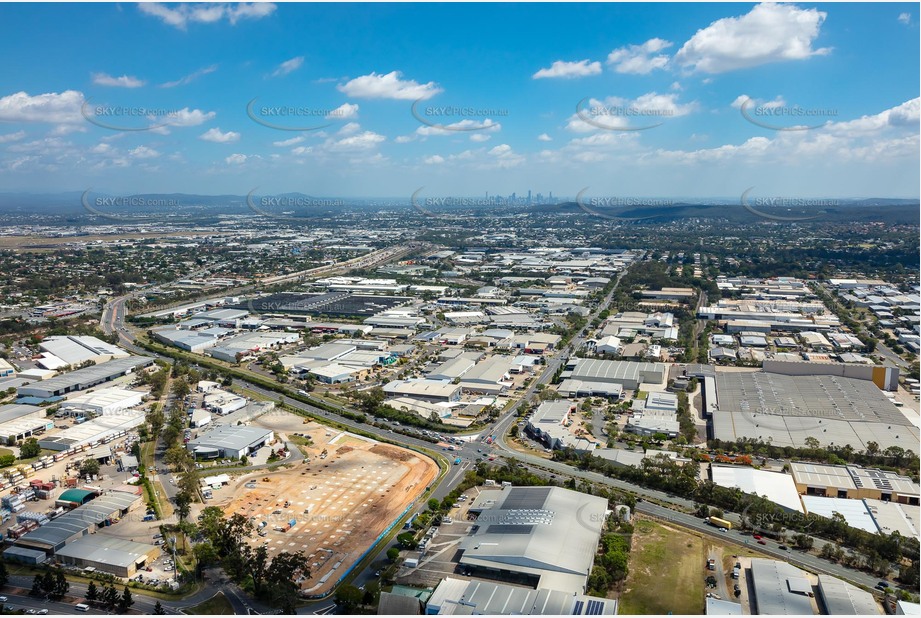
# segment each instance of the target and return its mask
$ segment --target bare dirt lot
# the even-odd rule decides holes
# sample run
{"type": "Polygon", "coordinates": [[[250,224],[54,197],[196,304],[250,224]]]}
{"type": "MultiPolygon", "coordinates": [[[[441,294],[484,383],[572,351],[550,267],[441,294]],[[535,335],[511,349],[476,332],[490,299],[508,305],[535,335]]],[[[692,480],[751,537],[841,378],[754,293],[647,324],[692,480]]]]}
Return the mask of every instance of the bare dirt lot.
{"type": "Polygon", "coordinates": [[[301,584],[305,593],[318,594],[330,589],[381,533],[414,502],[437,476],[438,467],[432,460],[407,450],[327,428],[314,422],[306,424],[295,415],[274,413],[258,419],[258,423],[275,430],[280,436],[302,434],[310,437],[314,444],[305,448],[310,461],[272,472],[260,472],[236,479],[230,487],[216,494],[214,503],[229,513],[240,513],[250,518],[260,530],[259,535],[253,535],[252,544],[267,544],[270,556],[284,550],[291,552],[303,550],[312,563],[311,577],[301,584]],[[295,524],[287,529],[291,519],[295,524]]]}

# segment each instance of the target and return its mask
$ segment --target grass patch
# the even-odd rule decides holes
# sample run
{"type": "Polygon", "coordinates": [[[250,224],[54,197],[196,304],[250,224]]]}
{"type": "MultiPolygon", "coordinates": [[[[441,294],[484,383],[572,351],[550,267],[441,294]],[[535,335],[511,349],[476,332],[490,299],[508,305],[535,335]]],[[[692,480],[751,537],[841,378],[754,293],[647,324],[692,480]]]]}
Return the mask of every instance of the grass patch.
{"type": "Polygon", "coordinates": [[[233,615],[234,611],[232,606],[222,592],[218,592],[215,596],[195,606],[182,609],[185,614],[198,615],[233,615]]]}
{"type": "Polygon", "coordinates": [[[702,538],[676,529],[668,528],[654,522],[638,519],[635,526],[629,571],[619,603],[618,613],[631,615],[654,614],[684,614],[699,615],[704,613],[706,547],[702,538]]]}

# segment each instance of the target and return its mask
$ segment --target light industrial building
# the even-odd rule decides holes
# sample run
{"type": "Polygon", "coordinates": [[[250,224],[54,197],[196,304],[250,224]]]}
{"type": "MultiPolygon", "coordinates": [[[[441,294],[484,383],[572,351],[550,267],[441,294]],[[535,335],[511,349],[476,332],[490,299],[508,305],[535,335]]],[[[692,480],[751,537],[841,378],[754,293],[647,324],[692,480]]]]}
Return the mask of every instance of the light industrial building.
{"type": "Polygon", "coordinates": [[[107,520],[121,517],[141,503],[141,496],[125,492],[112,491],[70,511],[14,541],[16,546],[43,551],[49,555],[53,555],[68,543],[96,531],[100,527],[105,526],[107,520]]]}
{"type": "Polygon", "coordinates": [[[850,527],[867,531],[876,534],[879,530],[874,518],[864,500],[832,497],[826,497],[805,495],[801,498],[807,513],[831,519],[835,513],[840,514],[850,527]]]}
{"type": "Polygon", "coordinates": [[[546,588],[532,589],[505,584],[447,577],[441,581],[426,603],[426,615],[617,615],[617,601],[546,588]]]}
{"type": "Polygon", "coordinates": [[[567,397],[578,397],[597,396],[615,399],[622,399],[624,396],[623,388],[620,384],[605,382],[566,379],[561,382],[557,389],[560,394],[567,397]]]}
{"type": "Polygon", "coordinates": [[[752,614],[775,615],[812,615],[816,613],[813,607],[812,590],[807,573],[785,562],[758,558],[751,559],[750,576],[752,593],[750,599],[752,614]]]}
{"type": "Polygon", "coordinates": [[[71,392],[87,389],[113,380],[128,374],[142,367],[150,366],[154,359],[147,357],[131,356],[126,358],[114,359],[106,363],[72,371],[56,377],[22,386],[17,389],[19,396],[32,396],[42,398],[47,398],[64,395],[71,392]]]}
{"type": "Polygon", "coordinates": [[[69,543],[55,553],[55,557],[63,563],[84,568],[90,567],[102,572],[110,573],[118,577],[132,577],[141,569],[158,558],[161,552],[158,546],[115,537],[100,533],[81,537],[69,543]]]}
{"type": "Polygon", "coordinates": [[[240,458],[269,443],[273,440],[275,434],[271,430],[248,426],[220,426],[188,442],[187,447],[198,458],[240,458]]]}
{"type": "Polygon", "coordinates": [[[618,384],[625,389],[637,389],[644,383],[658,385],[664,384],[667,373],[667,366],[662,363],[598,360],[593,359],[571,358],[560,376],[564,379],[571,379],[586,382],[598,382],[618,384]]]}
{"type": "Polygon", "coordinates": [[[62,409],[77,412],[82,412],[97,416],[114,414],[140,405],[146,393],[139,391],[128,390],[117,387],[111,387],[79,395],[69,399],[62,403],[62,409]]]}
{"type": "Polygon", "coordinates": [[[46,409],[37,406],[18,404],[0,405],[0,439],[5,445],[10,438],[18,441],[54,428],[53,420],[46,418],[46,409]]]}
{"type": "Polygon", "coordinates": [[[469,508],[478,515],[471,535],[462,539],[459,547],[462,553],[458,563],[475,575],[485,577],[513,573],[527,578],[537,587],[577,594],[583,594],[607,515],[607,499],[557,487],[504,487],[498,491],[481,491],[482,498],[469,508]]]}
{"type": "Polygon", "coordinates": [[[505,391],[510,384],[510,373],[512,365],[512,358],[503,356],[496,356],[479,362],[471,369],[465,373],[461,379],[460,384],[464,389],[469,391],[493,394],[498,394],[505,391]]]}
{"type": "Polygon", "coordinates": [[[434,380],[422,379],[396,380],[389,382],[383,386],[383,391],[387,397],[395,398],[400,397],[408,397],[433,402],[451,402],[459,400],[462,390],[459,385],[434,380]]]}
{"type": "Polygon", "coordinates": [[[857,499],[868,498],[918,506],[921,495],[921,487],[910,479],[892,472],[851,466],[837,466],[799,462],[791,462],[791,471],[794,482],[799,493],[810,495],[857,499]]]}
{"type": "Polygon", "coordinates": [[[39,444],[42,448],[59,451],[64,451],[86,445],[107,441],[126,434],[131,430],[143,424],[145,417],[144,411],[130,409],[119,414],[99,417],[61,431],[53,435],[46,436],[39,439],[39,444]]]}
{"type": "Polygon", "coordinates": [[[114,358],[120,358],[129,356],[128,352],[118,347],[91,336],[49,336],[39,344],[39,349],[63,362],[63,365],[75,366],[91,360],[98,365],[114,358]]]}
{"type": "Polygon", "coordinates": [[[818,598],[822,605],[823,613],[829,615],[857,615],[861,616],[878,615],[883,613],[873,594],[834,577],[824,574],[818,574],[818,598]]]}
{"type": "Polygon", "coordinates": [[[769,500],[790,511],[802,513],[803,508],[798,491],[791,476],[783,473],[759,470],[747,466],[719,465],[712,464],[710,468],[710,476],[714,484],[729,488],[736,487],[746,493],[764,496],[769,500]]]}
{"type": "Polygon", "coordinates": [[[572,402],[564,401],[544,401],[529,417],[527,423],[527,429],[535,437],[543,442],[547,448],[554,449],[572,448],[581,451],[593,451],[597,445],[594,441],[573,435],[568,429],[570,413],[576,408],[572,402]]]}
{"type": "Polygon", "coordinates": [[[711,422],[712,438],[732,442],[744,438],[757,438],[777,446],[806,447],[805,439],[812,436],[822,444],[850,445],[856,450],[864,450],[869,442],[876,442],[883,450],[891,446],[915,450],[921,438],[919,431],[872,381],[831,375],[787,375],[765,371],[729,372],[720,371],[715,374],[715,403],[711,400],[713,393],[705,388],[705,407],[712,413],[711,422]]]}

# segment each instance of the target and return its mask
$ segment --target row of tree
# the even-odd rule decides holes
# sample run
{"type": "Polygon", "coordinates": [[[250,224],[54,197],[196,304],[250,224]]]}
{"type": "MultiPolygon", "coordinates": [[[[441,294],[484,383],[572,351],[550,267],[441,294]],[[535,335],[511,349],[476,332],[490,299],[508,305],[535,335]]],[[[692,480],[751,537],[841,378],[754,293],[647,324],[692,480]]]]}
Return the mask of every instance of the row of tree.
{"type": "MultiPolygon", "coordinates": [[[[98,604],[108,612],[116,610],[120,613],[125,613],[134,603],[133,597],[129,588],[126,585],[120,594],[115,587],[103,585],[100,590],[92,580],[87,587],[86,600],[94,604],[98,604]]],[[[160,605],[160,614],[165,613],[160,605]]]]}

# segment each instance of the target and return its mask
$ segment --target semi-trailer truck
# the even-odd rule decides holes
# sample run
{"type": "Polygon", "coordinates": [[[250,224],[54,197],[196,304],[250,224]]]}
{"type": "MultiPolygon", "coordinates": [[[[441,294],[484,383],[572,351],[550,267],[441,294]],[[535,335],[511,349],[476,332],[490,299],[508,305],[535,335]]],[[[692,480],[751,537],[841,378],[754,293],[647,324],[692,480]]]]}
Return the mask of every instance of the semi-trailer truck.
{"type": "Polygon", "coordinates": [[[719,528],[732,529],[732,523],[725,519],[713,516],[709,516],[707,520],[709,524],[719,528]]]}

